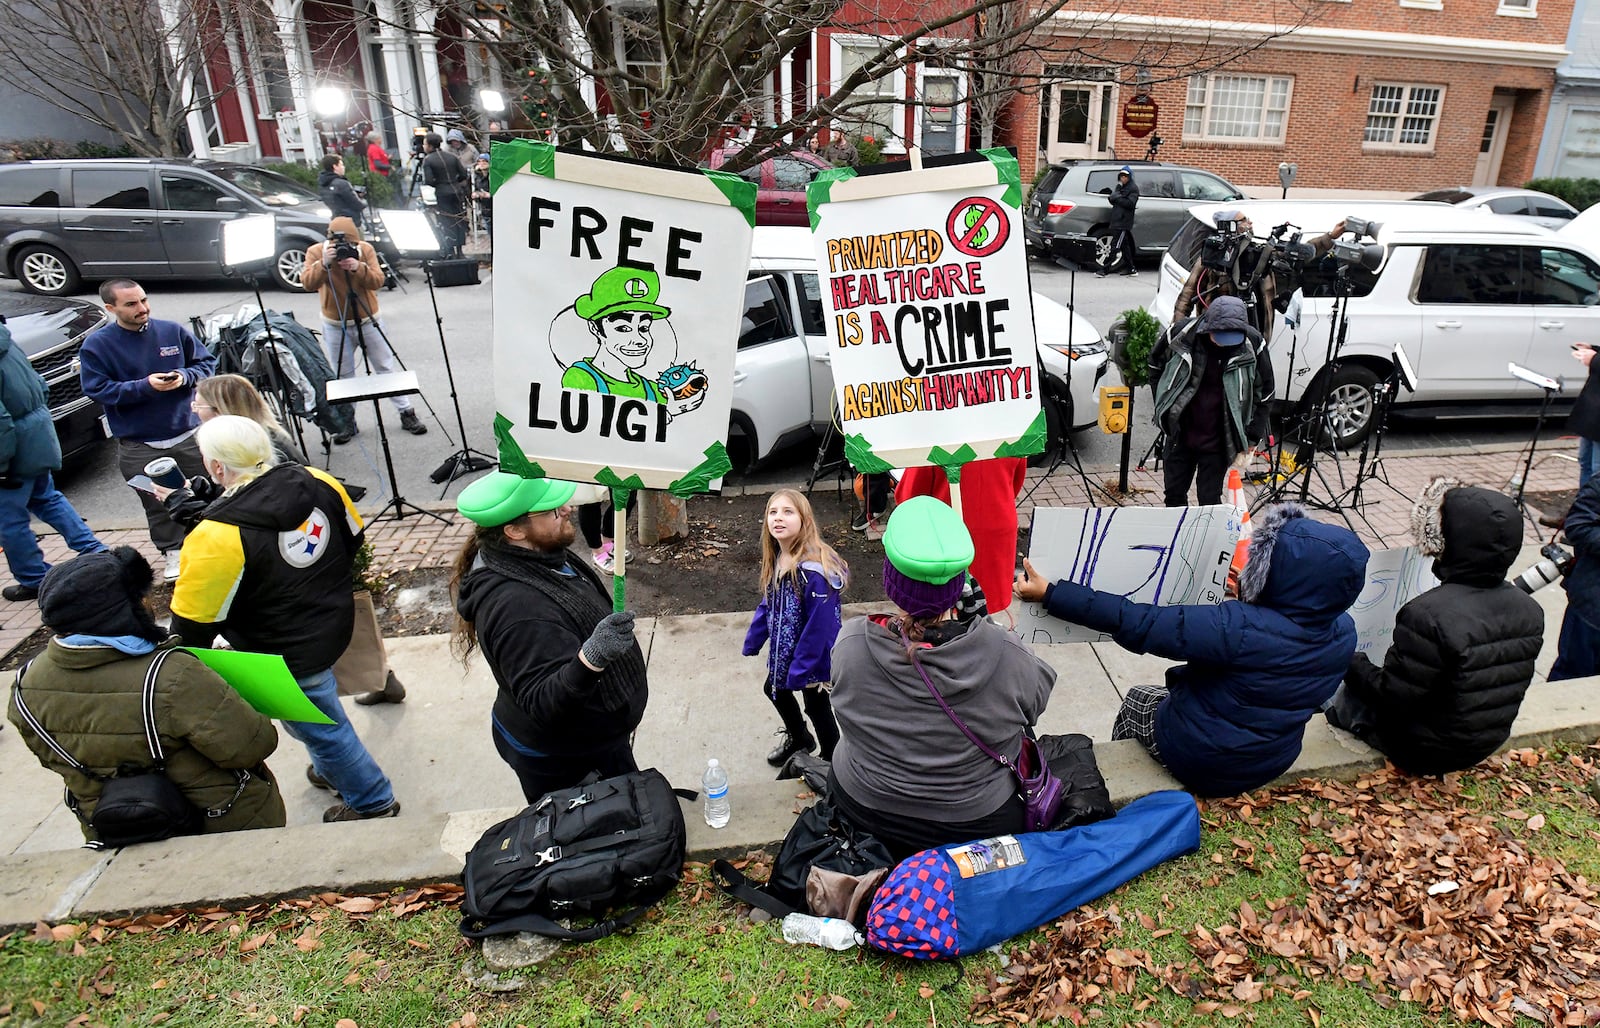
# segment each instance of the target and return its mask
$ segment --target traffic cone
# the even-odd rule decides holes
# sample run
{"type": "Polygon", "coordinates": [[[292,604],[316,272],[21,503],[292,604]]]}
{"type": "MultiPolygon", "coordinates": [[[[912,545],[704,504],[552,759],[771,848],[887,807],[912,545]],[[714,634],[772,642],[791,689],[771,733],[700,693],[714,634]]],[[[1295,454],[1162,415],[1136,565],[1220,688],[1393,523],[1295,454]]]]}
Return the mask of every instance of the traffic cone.
{"type": "Polygon", "coordinates": [[[1227,577],[1226,592],[1229,597],[1237,598],[1239,594],[1239,579],[1248,557],[1249,545],[1252,533],[1251,516],[1244,493],[1241,475],[1238,468],[1229,468],[1225,500],[1237,510],[1240,535],[1233,552],[1227,577]]]}

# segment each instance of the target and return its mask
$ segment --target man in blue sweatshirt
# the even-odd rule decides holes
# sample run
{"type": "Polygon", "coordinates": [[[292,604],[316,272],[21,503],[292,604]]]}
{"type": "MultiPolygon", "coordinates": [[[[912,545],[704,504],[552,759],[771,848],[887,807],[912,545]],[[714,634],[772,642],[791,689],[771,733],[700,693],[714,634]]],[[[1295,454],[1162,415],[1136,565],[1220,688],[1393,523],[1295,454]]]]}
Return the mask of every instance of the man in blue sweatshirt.
{"type": "MultiPolygon", "coordinates": [[[[200,421],[192,407],[194,385],[215,372],[215,357],[185,328],[177,322],[152,319],[145,291],[133,280],[115,279],[102,284],[98,293],[115,320],[90,334],[80,352],[82,392],[103,405],[111,433],[117,439],[119,471],[126,481],[143,474],[147,463],[161,456],[172,457],[187,478],[207,473],[194,434],[200,421]]],[[[151,492],[135,489],[146,514],[152,540],[165,557],[165,579],[177,579],[184,530],[168,517],[165,507],[151,492]]]]}

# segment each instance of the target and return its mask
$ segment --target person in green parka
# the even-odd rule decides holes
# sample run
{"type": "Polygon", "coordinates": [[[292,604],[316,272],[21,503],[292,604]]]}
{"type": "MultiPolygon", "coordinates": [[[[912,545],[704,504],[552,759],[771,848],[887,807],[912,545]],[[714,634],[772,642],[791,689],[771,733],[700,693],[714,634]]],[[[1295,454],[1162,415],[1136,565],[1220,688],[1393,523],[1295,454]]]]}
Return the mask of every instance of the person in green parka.
{"type": "MultiPolygon", "coordinates": [[[[20,683],[28,710],[61,747],[96,775],[109,776],[124,766],[147,767],[152,763],[144,732],[141,700],[146,671],[159,651],[176,647],[177,641],[157,625],[145,601],[155,576],[147,560],[133,548],[87,554],[51,568],[41,584],[38,601],[43,622],[54,633],[45,650],[27,666],[20,683]]],[[[254,710],[233,688],[190,653],[179,651],[165,661],[155,685],[153,712],[170,779],[204,815],[198,819],[202,834],[284,826],[286,820],[283,799],[265,760],[277,748],[277,733],[271,720],[254,710]]],[[[78,817],[87,842],[98,842],[89,822],[101,793],[102,781],[78,771],[51,749],[19,713],[13,688],[7,716],[43,766],[64,778],[67,804],[78,817]]]]}

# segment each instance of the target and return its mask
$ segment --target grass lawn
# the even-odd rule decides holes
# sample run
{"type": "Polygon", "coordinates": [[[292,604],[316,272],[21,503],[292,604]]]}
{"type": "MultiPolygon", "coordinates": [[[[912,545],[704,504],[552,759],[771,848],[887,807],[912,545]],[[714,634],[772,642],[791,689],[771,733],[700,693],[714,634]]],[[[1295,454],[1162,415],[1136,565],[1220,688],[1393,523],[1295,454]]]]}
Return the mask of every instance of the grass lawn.
{"type": "Polygon", "coordinates": [[[704,867],[691,864],[684,885],[629,934],[563,950],[545,964],[499,979],[485,978],[477,948],[458,937],[451,885],[374,897],[319,896],[250,908],[145,915],[137,919],[38,926],[0,938],[0,1026],[295,1025],[359,1028],[415,1026],[955,1025],[1090,1021],[1103,1025],[1421,1026],[1600,1023],[1600,916],[1589,884],[1600,872],[1596,804],[1586,791],[1599,749],[1575,747],[1508,754],[1471,773],[1430,781],[1377,772],[1355,783],[1303,782],[1205,806],[1201,849],[992,952],[951,964],[917,963],[862,950],[842,954],[784,944],[775,923],[756,923],[710,887],[704,867]],[[525,982],[518,991],[493,991],[513,976],[525,982]]]}

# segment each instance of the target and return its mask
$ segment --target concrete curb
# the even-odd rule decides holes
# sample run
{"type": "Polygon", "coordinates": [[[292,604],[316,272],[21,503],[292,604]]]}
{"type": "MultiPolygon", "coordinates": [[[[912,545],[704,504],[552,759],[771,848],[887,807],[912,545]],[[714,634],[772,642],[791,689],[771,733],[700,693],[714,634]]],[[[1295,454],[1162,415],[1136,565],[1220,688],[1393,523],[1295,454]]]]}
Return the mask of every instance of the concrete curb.
{"type": "MultiPolygon", "coordinates": [[[[464,853],[488,827],[518,812],[514,807],[330,825],[314,825],[178,839],[117,851],[70,850],[29,853],[0,859],[0,928],[208,905],[237,906],[322,892],[377,891],[459,878],[464,853]]],[[[727,828],[713,831],[686,805],[689,859],[705,860],[777,847],[804,801],[804,786],[794,781],[742,784],[735,797],[735,817],[727,828]]],[[[1532,685],[1504,750],[1568,741],[1589,742],[1600,736],[1600,678],[1532,685]]],[[[1316,717],[1306,729],[1301,757],[1279,783],[1310,777],[1349,779],[1384,766],[1382,755],[1316,717]]],[[[1181,787],[1136,742],[1122,741],[1095,745],[1096,758],[1119,806],[1150,792],[1181,787]]]]}

